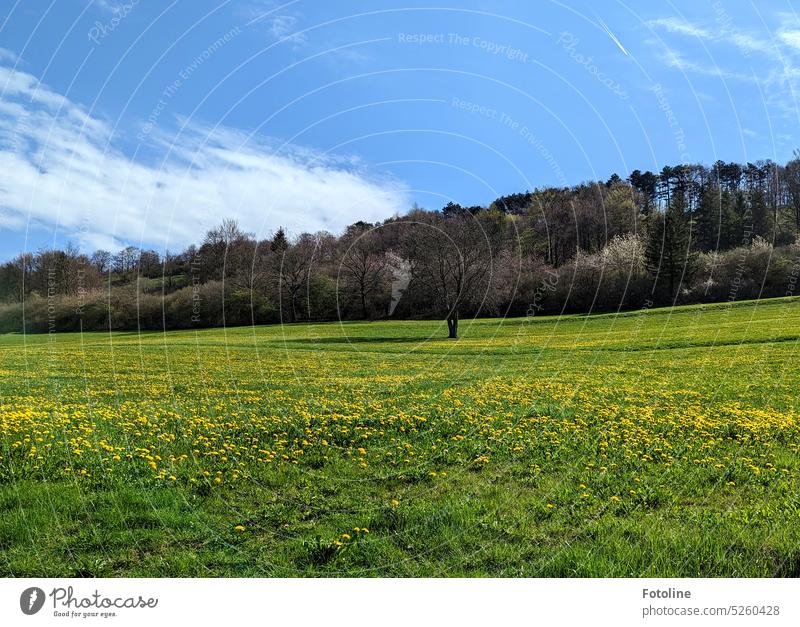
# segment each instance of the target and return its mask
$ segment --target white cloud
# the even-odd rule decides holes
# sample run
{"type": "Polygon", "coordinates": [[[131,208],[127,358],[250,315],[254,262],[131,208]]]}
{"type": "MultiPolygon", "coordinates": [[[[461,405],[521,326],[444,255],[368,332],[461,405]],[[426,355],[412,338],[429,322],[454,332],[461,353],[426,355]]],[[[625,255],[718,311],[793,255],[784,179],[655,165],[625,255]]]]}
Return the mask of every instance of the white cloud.
{"type": "Polygon", "coordinates": [[[0,47],[0,63],[6,63],[15,64],[19,62],[19,57],[15,53],[10,50],[0,47]]]}
{"type": "Polygon", "coordinates": [[[667,17],[650,20],[646,23],[652,28],[658,30],[665,30],[668,32],[690,36],[704,38],[710,37],[710,32],[704,28],[684,20],[673,17],[667,17]]]}
{"type": "Polygon", "coordinates": [[[754,35],[738,31],[724,31],[724,40],[730,43],[740,50],[743,54],[748,55],[754,52],[769,55],[774,55],[777,50],[775,44],[767,39],[762,39],[754,35]]]}
{"type": "Polygon", "coordinates": [[[779,33],[780,39],[789,46],[794,49],[800,51],[800,30],[784,30],[779,33]]]}
{"type": "Polygon", "coordinates": [[[704,65],[688,59],[683,56],[678,52],[672,49],[668,49],[662,57],[662,61],[669,66],[684,72],[688,72],[710,76],[728,80],[737,80],[749,82],[754,82],[754,77],[749,75],[728,71],[716,65],[704,65]]]}
{"type": "Polygon", "coordinates": [[[247,25],[260,24],[264,26],[271,40],[277,42],[294,44],[295,49],[304,46],[308,43],[306,35],[298,25],[301,14],[289,8],[296,2],[288,2],[281,4],[272,0],[254,0],[240,7],[238,12],[250,20],[247,25]]]}
{"type": "Polygon", "coordinates": [[[171,137],[154,133],[155,147],[161,155],[158,162],[132,160],[117,147],[109,125],[40,83],[32,75],[0,67],[0,116],[0,209],[8,225],[19,224],[20,218],[57,228],[87,248],[143,242],[154,247],[176,249],[199,239],[204,231],[226,217],[238,219],[243,227],[262,236],[281,225],[293,232],[340,229],[357,219],[378,220],[408,208],[406,196],[395,181],[367,176],[357,159],[332,156],[297,147],[276,150],[276,144],[250,138],[238,130],[186,124],[183,132],[171,137]]]}
{"type": "Polygon", "coordinates": [[[107,12],[116,13],[120,11],[122,6],[126,1],[129,2],[129,0],[93,0],[94,5],[100,9],[107,12]]]}
{"type": "Polygon", "coordinates": [[[714,26],[704,26],[671,17],[651,20],[647,24],[654,29],[676,36],[693,36],[701,39],[705,51],[701,59],[696,52],[690,55],[675,51],[679,43],[673,38],[668,41],[646,40],[649,44],[660,49],[656,55],[665,65],[685,72],[715,77],[725,80],[745,81],[758,86],[760,96],[764,98],[765,105],[787,116],[797,117],[797,99],[800,94],[800,67],[796,64],[800,50],[800,30],[796,16],[781,12],[772,17],[778,23],[771,33],[767,30],[742,29],[735,26],[728,15],[718,13],[714,26]],[[738,56],[731,56],[731,47],[737,52],[738,56]]]}
{"type": "Polygon", "coordinates": [[[269,31],[274,40],[291,42],[296,45],[304,45],[307,41],[305,34],[297,32],[299,30],[297,25],[298,19],[291,15],[280,15],[271,19],[269,26],[269,31]]]}
{"type": "Polygon", "coordinates": [[[647,21],[647,25],[655,30],[659,30],[673,34],[699,38],[706,43],[716,43],[733,46],[743,54],[748,55],[754,52],[770,55],[775,55],[778,51],[775,44],[767,38],[762,38],[757,33],[746,32],[734,27],[728,22],[719,22],[713,27],[707,27],[674,17],[666,17],[647,21]]]}

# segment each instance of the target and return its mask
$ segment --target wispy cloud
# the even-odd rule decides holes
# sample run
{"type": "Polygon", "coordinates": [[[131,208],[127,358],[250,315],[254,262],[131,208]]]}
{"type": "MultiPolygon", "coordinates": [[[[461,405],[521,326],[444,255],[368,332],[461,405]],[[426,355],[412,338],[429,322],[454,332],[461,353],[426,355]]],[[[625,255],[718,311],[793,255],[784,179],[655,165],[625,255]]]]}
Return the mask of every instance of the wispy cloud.
{"type": "Polygon", "coordinates": [[[277,15],[269,21],[268,29],[271,36],[278,41],[284,41],[292,43],[296,45],[303,45],[307,43],[307,37],[302,33],[298,32],[298,18],[291,15],[277,15]]]}
{"type": "Polygon", "coordinates": [[[690,22],[686,20],[672,17],[649,20],[646,24],[654,30],[703,40],[703,43],[717,43],[733,47],[746,54],[755,52],[763,54],[770,54],[774,55],[777,51],[775,44],[759,33],[751,33],[735,28],[731,22],[724,21],[708,26],[690,22]]]}
{"type": "Polygon", "coordinates": [[[94,5],[100,9],[105,11],[112,12],[118,12],[120,8],[121,2],[114,0],[93,0],[94,5]]]}
{"type": "Polygon", "coordinates": [[[261,24],[273,42],[289,43],[298,48],[306,45],[308,41],[299,24],[302,14],[293,9],[294,2],[281,3],[270,0],[252,0],[240,7],[238,12],[249,20],[249,25],[261,24]]]}
{"type": "MultiPolygon", "coordinates": [[[[293,51],[301,51],[305,54],[324,53],[323,60],[337,70],[348,69],[354,64],[360,64],[373,61],[374,57],[362,49],[356,50],[350,41],[344,43],[337,39],[327,39],[323,37],[315,37],[312,42],[305,31],[309,29],[310,25],[305,15],[296,9],[299,0],[290,0],[283,2],[276,0],[251,0],[236,8],[236,14],[245,19],[248,26],[261,29],[270,43],[289,44],[293,51]]],[[[360,44],[375,43],[379,41],[390,41],[391,37],[361,41],[360,44]]]]}
{"type": "Polygon", "coordinates": [[[377,220],[405,210],[409,203],[398,182],[368,174],[357,159],[327,154],[291,145],[279,149],[275,141],[256,140],[237,130],[183,122],[183,132],[153,136],[159,161],[133,160],[118,148],[109,126],[26,73],[0,66],[0,87],[6,86],[0,101],[0,205],[4,225],[14,227],[26,221],[58,228],[63,234],[89,246],[117,247],[129,241],[174,249],[196,240],[201,233],[225,216],[236,218],[248,229],[262,235],[281,225],[292,231],[339,230],[356,219],[377,220]]]}
{"type": "Polygon", "coordinates": [[[741,73],[728,71],[716,65],[702,64],[688,59],[680,53],[673,49],[669,48],[661,56],[662,61],[670,67],[686,72],[694,73],[729,80],[736,80],[750,82],[755,80],[753,76],[741,73]]]}
{"type": "Polygon", "coordinates": [[[725,41],[731,44],[744,54],[758,53],[770,56],[774,56],[776,52],[776,46],[767,38],[734,30],[729,30],[724,33],[724,38],[718,41],[725,41]]]}
{"type": "Polygon", "coordinates": [[[15,64],[19,62],[19,57],[15,53],[10,50],[0,47],[0,63],[4,63],[15,64]]]}
{"type": "Polygon", "coordinates": [[[717,18],[713,24],[692,23],[686,20],[671,17],[649,20],[646,24],[654,30],[677,37],[665,37],[660,41],[653,39],[647,40],[658,49],[657,57],[666,65],[684,72],[716,77],[725,80],[745,81],[757,85],[768,106],[789,115],[797,115],[796,102],[800,89],[800,26],[795,15],[783,13],[771,16],[776,24],[772,31],[737,27],[729,14],[718,12],[717,18]],[[683,44],[680,38],[696,38],[703,44],[704,53],[701,58],[695,49],[694,54],[678,51],[683,44]],[[731,48],[738,54],[731,57],[731,48]]]}
{"type": "Polygon", "coordinates": [[[796,50],[800,51],[800,30],[783,30],[779,33],[779,37],[782,42],[786,44],[790,47],[796,50]]]}
{"type": "Polygon", "coordinates": [[[664,30],[671,33],[675,33],[688,36],[704,38],[710,37],[710,31],[697,25],[675,17],[668,17],[649,20],[647,25],[656,30],[664,30]]]}

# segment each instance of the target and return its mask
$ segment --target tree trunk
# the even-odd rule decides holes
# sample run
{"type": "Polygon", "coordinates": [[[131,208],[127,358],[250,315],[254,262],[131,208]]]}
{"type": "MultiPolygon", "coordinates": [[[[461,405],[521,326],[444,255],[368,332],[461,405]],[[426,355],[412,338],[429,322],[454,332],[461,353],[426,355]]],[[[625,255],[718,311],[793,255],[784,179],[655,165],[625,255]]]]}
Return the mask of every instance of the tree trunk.
{"type": "Polygon", "coordinates": [[[795,205],[795,213],[796,229],[798,234],[800,234],[800,203],[796,202],[795,205]]]}
{"type": "Polygon", "coordinates": [[[365,321],[367,318],[367,311],[366,296],[364,291],[362,287],[360,294],[361,299],[362,317],[365,321]]]}
{"type": "Polygon", "coordinates": [[[670,298],[673,299],[673,306],[675,303],[674,299],[677,297],[675,290],[675,271],[670,263],[669,272],[669,280],[670,298]]]}
{"type": "Polygon", "coordinates": [[[457,339],[458,323],[458,314],[453,314],[447,318],[447,321],[450,339],[457,339]]]}

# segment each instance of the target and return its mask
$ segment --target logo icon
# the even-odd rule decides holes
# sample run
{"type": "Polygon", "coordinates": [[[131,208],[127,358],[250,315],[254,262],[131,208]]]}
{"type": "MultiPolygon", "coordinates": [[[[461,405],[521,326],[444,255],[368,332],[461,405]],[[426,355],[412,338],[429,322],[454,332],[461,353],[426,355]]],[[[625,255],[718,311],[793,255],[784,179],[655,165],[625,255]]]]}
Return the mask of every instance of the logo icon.
{"type": "Polygon", "coordinates": [[[45,593],[41,588],[35,587],[30,587],[23,591],[20,597],[20,607],[23,613],[27,615],[31,615],[35,614],[43,607],[45,600],[45,593]]]}
{"type": "Polygon", "coordinates": [[[394,254],[387,254],[388,262],[388,267],[394,277],[391,286],[392,294],[388,314],[392,315],[410,282],[411,278],[411,264],[407,261],[394,254]]]}

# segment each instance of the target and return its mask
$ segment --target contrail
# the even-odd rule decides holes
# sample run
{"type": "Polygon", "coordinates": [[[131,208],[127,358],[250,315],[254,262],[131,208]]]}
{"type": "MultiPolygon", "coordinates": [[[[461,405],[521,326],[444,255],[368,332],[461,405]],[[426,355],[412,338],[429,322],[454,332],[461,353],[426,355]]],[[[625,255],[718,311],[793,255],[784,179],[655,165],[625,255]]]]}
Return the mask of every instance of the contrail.
{"type": "Polygon", "coordinates": [[[629,53],[619,40],[613,33],[610,29],[603,21],[601,18],[597,17],[598,22],[605,31],[622,52],[627,56],[631,56],[629,53]]]}

